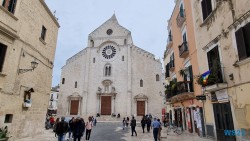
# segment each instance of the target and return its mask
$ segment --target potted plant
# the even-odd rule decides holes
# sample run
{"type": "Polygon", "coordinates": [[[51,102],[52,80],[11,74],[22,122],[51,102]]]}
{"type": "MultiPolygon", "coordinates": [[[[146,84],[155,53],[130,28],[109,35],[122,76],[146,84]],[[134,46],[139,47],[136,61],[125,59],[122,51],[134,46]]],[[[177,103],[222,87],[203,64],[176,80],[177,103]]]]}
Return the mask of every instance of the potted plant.
{"type": "Polygon", "coordinates": [[[8,127],[6,126],[1,128],[0,129],[0,141],[6,141],[10,138],[9,135],[8,127]]]}

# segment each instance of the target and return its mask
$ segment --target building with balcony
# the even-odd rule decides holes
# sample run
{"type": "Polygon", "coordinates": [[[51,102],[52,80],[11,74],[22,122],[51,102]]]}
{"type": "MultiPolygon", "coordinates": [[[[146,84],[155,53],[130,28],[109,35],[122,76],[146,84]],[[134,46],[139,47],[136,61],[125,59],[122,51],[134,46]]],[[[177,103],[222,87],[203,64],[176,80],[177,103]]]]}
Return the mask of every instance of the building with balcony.
{"type": "Polygon", "coordinates": [[[199,75],[199,71],[194,33],[192,9],[191,6],[191,2],[187,0],[176,0],[176,4],[171,17],[168,22],[168,31],[169,35],[165,53],[164,61],[166,78],[165,84],[166,84],[165,88],[166,100],[167,98],[166,104],[168,104],[166,111],[167,111],[167,115],[171,122],[173,122],[188,132],[195,134],[201,134],[205,132],[202,128],[204,124],[202,118],[203,112],[202,103],[196,100],[195,95],[201,95],[201,87],[196,83],[195,76],[199,75]],[[199,125],[194,122],[196,120],[199,125]],[[200,127],[201,131],[198,130],[200,127]],[[194,115],[199,115],[195,117],[194,115]]]}
{"type": "Polygon", "coordinates": [[[199,67],[201,74],[197,82],[202,85],[204,92],[207,96],[207,100],[204,101],[205,117],[204,115],[205,121],[206,136],[220,141],[225,140],[229,141],[244,140],[250,140],[249,136],[225,136],[224,130],[234,130],[241,129],[246,131],[250,129],[250,77],[249,73],[250,59],[250,45],[249,41],[250,35],[250,0],[232,0],[228,1],[218,0],[201,0],[199,1],[192,1],[192,9],[194,9],[193,16],[199,67]]]}
{"type": "Polygon", "coordinates": [[[52,78],[52,72],[57,39],[57,35],[59,27],[57,20],[48,8],[44,0],[29,1],[23,0],[0,0],[0,78],[0,127],[8,126],[10,132],[11,140],[17,140],[28,136],[32,136],[44,132],[44,124],[47,110],[52,78]]]}

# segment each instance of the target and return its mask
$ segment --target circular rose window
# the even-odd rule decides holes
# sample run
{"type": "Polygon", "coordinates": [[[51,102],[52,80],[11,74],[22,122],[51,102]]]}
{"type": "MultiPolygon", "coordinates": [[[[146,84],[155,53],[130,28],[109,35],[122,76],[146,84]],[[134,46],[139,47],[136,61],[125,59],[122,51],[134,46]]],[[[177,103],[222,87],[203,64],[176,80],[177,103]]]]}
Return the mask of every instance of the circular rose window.
{"type": "Polygon", "coordinates": [[[112,45],[109,45],[107,46],[102,50],[102,54],[104,58],[109,59],[113,58],[115,56],[116,52],[115,46],[114,48],[112,45]]]}
{"type": "Polygon", "coordinates": [[[106,33],[109,35],[111,35],[113,33],[112,29],[108,29],[106,33]]]}

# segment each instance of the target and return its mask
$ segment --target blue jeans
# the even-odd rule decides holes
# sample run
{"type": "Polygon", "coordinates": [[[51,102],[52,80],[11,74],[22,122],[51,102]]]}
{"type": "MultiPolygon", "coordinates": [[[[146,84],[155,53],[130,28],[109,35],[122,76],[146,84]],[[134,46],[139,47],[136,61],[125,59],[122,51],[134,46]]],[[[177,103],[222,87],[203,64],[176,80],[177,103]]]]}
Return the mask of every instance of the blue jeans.
{"type": "Polygon", "coordinates": [[[65,134],[59,134],[57,135],[58,137],[58,141],[65,141],[65,134]]]}
{"type": "Polygon", "coordinates": [[[153,131],[154,140],[157,141],[158,132],[159,128],[154,128],[153,131]]]}

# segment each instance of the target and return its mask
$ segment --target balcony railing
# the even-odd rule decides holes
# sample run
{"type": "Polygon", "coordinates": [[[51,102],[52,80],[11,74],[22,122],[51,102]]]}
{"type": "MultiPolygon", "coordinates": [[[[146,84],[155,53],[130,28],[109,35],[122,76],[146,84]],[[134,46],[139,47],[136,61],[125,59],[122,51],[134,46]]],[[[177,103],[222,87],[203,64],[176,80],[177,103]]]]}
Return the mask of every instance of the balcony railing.
{"type": "Polygon", "coordinates": [[[177,24],[180,28],[182,26],[186,19],[185,10],[183,9],[181,10],[180,11],[176,19],[177,20],[177,24]]]}
{"type": "Polygon", "coordinates": [[[180,46],[179,44],[179,54],[180,58],[185,58],[188,54],[189,53],[188,46],[187,42],[183,42],[180,46]]]}
{"type": "Polygon", "coordinates": [[[185,93],[190,93],[194,92],[193,83],[193,81],[180,81],[182,82],[178,82],[172,85],[170,89],[167,89],[166,92],[167,98],[170,98],[177,95],[185,93]]]}

